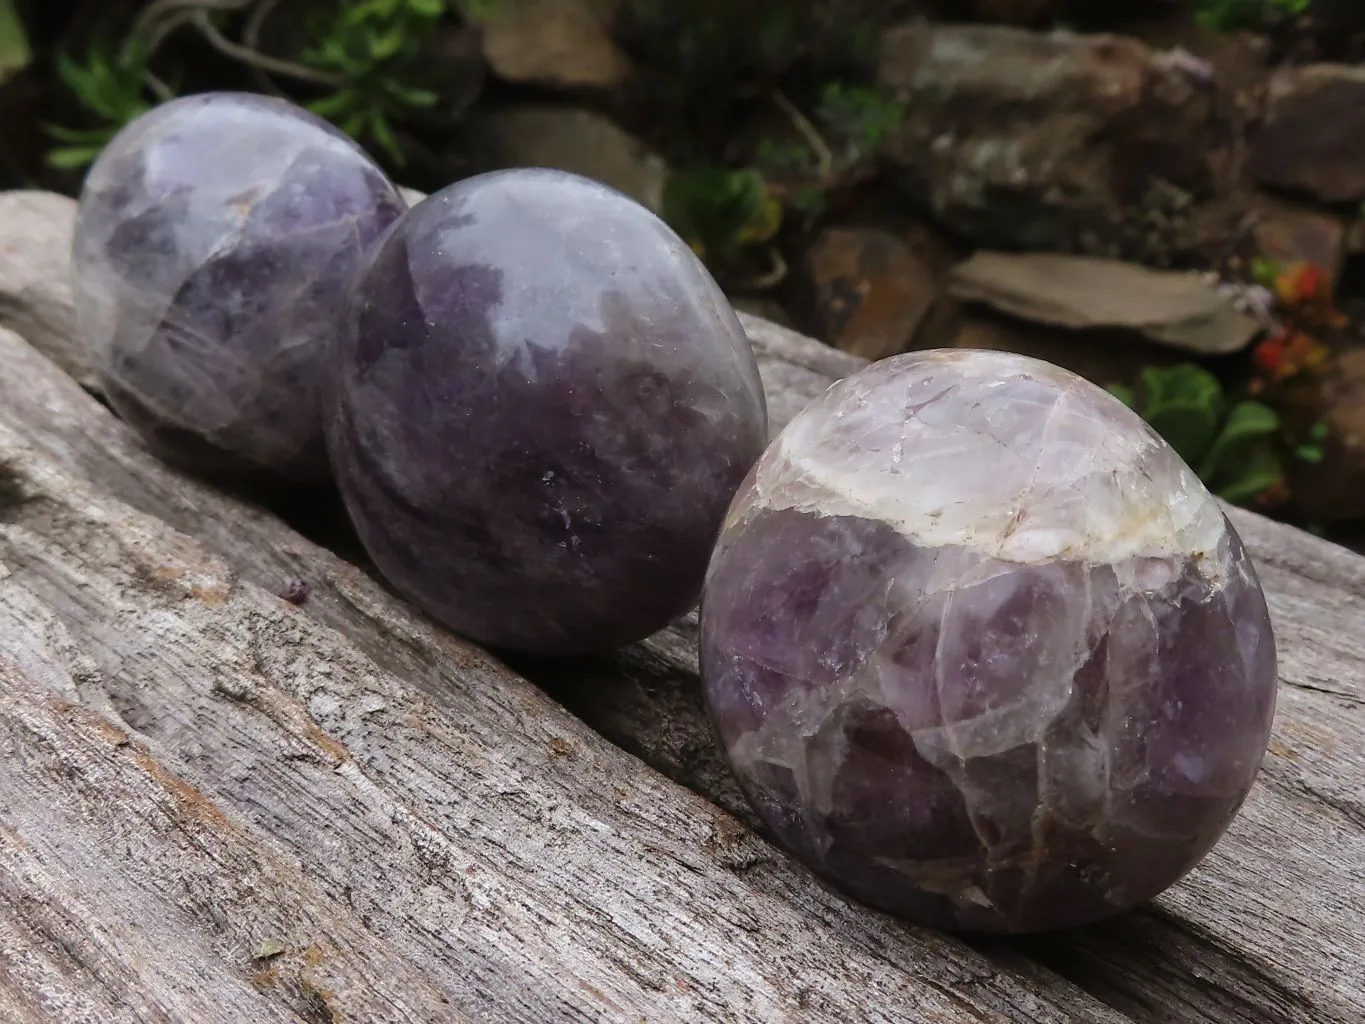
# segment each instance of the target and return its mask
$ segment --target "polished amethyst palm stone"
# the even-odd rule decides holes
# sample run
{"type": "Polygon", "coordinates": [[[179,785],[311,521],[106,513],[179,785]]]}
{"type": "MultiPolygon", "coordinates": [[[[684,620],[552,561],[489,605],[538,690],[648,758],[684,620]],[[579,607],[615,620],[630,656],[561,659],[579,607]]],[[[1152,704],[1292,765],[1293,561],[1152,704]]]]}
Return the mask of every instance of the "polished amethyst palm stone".
{"type": "Polygon", "coordinates": [[[350,324],[335,358],[335,396],[327,435],[337,480],[365,548],[393,587],[451,629],[491,646],[541,655],[603,652],[649,635],[694,603],[727,502],[767,442],[765,402],[753,355],[736,315],[699,260],[663,222],[633,200],[585,178],[557,171],[526,169],[480,175],[453,185],[418,204],[377,244],[358,280],[350,324]]]}
{"type": "Polygon", "coordinates": [[[1088,923],[1147,900],[1175,882],[1211,849],[1246,798],[1265,750],[1275,703],[1276,657],[1267,608],[1249,557],[1217,502],[1168,445],[1117,399],[1072,374],[1040,361],[1008,354],[956,350],[907,354],[874,365],[835,386],[795,418],[767,450],[735,497],[710,568],[702,604],[701,654],[705,696],[733,768],[753,805],[784,845],[819,873],[871,904],[944,929],[1039,932],[1088,923]]]}
{"type": "Polygon", "coordinates": [[[320,404],[323,361],[341,321],[348,282],[365,249],[405,209],[402,199],[378,167],[356,144],[324,121],[282,100],[237,93],[206,93],[172,101],[142,116],[119,133],[92,167],[81,194],[74,248],[76,314],[102,388],[112,405],[163,458],[204,474],[314,482],[328,475],[320,404]]]}

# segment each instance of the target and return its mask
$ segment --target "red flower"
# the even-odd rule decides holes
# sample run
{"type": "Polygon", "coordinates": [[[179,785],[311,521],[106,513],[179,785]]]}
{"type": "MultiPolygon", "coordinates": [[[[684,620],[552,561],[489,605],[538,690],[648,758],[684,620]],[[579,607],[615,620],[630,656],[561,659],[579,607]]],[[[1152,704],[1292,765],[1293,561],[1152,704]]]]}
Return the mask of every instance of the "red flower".
{"type": "Polygon", "coordinates": [[[1254,350],[1253,359],[1258,370],[1271,378],[1278,379],[1284,371],[1287,340],[1287,333],[1283,329],[1262,341],[1254,350]]]}
{"type": "Polygon", "coordinates": [[[1282,328],[1273,335],[1265,339],[1253,351],[1253,361],[1258,373],[1272,381],[1285,380],[1305,370],[1319,369],[1326,360],[1328,349],[1306,332],[1282,328]]]}
{"type": "Polygon", "coordinates": [[[1298,279],[1298,291],[1302,301],[1326,298],[1329,286],[1329,281],[1325,272],[1314,264],[1300,264],[1298,279]]]}
{"type": "Polygon", "coordinates": [[[1330,278],[1322,268],[1308,262],[1296,262],[1283,269],[1274,282],[1274,290],[1279,301],[1284,305],[1292,307],[1317,303],[1330,304],[1332,287],[1330,278]]]}

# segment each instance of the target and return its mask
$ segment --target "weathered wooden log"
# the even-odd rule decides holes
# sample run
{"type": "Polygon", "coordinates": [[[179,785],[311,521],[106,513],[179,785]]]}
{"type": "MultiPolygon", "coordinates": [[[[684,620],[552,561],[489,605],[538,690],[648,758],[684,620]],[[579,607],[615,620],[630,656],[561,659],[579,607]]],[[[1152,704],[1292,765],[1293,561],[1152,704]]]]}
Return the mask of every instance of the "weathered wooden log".
{"type": "MultiPolygon", "coordinates": [[[[0,1021],[784,1021],[791,1020],[1360,1022],[1365,1002],[1365,558],[1253,515],[1235,513],[1267,584],[1282,654],[1281,710],[1264,773],[1241,818],[1204,865],[1150,907],[1080,933],[1022,942],[965,942],[904,925],[833,895],[758,836],[718,757],[700,706],[691,621],[611,658],[572,664],[505,664],[427,624],[367,576],[264,511],[166,469],[64,372],[14,335],[0,330],[0,1011],[0,1021]],[[295,576],[313,588],[299,609],[275,595],[295,576]]],[[[69,219],[5,218],[0,199],[0,322],[19,325],[68,372],[87,381],[62,308],[69,219]],[[53,267],[14,286],[8,267],[53,267]]],[[[857,361],[764,322],[748,319],[777,425],[857,361]]],[[[63,209],[60,199],[28,195],[24,209],[63,209]]]]}
{"type": "Polygon", "coordinates": [[[75,224],[76,204],[68,197],[41,191],[0,192],[0,322],[18,332],[85,387],[93,386],[94,380],[83,348],[76,336],[69,274],[71,262],[70,246],[75,224]]]}
{"type": "Polygon", "coordinates": [[[1103,1019],[1105,1008],[1070,984],[1021,960],[1011,968],[954,941],[870,914],[830,894],[725,813],[618,750],[485,653],[426,625],[370,579],[269,516],[159,465],[97,401],[11,332],[0,332],[0,806],[0,1021],[479,1020],[779,1021],[810,1011],[828,1020],[901,1019],[917,1013],[947,1021],[1012,1020],[1021,1006],[1049,1021],[1103,1019]],[[294,576],[312,585],[302,610],[275,595],[294,576]]]}

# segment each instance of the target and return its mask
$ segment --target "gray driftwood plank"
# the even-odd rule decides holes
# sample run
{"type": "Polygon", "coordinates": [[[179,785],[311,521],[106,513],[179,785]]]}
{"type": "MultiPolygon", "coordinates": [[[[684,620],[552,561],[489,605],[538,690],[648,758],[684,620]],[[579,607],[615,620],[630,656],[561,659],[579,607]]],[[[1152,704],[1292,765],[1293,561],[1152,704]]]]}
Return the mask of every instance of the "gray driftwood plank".
{"type": "Polygon", "coordinates": [[[94,383],[83,347],[77,341],[69,280],[70,244],[74,229],[76,205],[69,197],[38,191],[0,192],[0,324],[15,329],[85,387],[94,383]]]}
{"type": "MultiPolygon", "coordinates": [[[[1261,566],[1281,644],[1282,688],[1275,736],[1262,779],[1233,830],[1202,867],[1151,907],[1082,933],[1020,943],[963,944],[913,930],[833,898],[737,822],[622,756],[498,663],[417,620],[363,576],[267,515],[172,474],[142,454],[123,428],[15,337],[1,336],[0,457],[11,468],[0,509],[0,556],[12,575],[0,582],[0,638],[24,637],[0,678],[0,766],[38,764],[22,782],[0,779],[0,1020],[68,1020],[35,1002],[43,993],[77,1020],[210,1020],[171,998],[274,999],[248,1019],[326,1019],[349,1008],[349,1019],[629,1020],[1110,1020],[1358,1024],[1365,1015],[1365,558],[1240,511],[1233,516],[1261,566]],[[164,777],[186,787],[246,839],[221,852],[176,819],[176,796],[155,798],[164,777]],[[424,982],[387,1004],[385,956],[416,966],[424,982]],[[274,886],[252,883],[259,909],[234,905],[238,854],[274,886]],[[314,583],[314,597],[299,611],[270,596],[295,574],[314,583]],[[132,907],[153,922],[149,950],[119,944],[132,907]],[[323,916],[342,956],[319,957],[313,914],[323,916]],[[108,860],[94,895],[78,883],[86,864],[108,860]],[[109,752],[94,744],[107,725],[130,738],[109,752]],[[287,946],[284,955],[255,962],[266,941],[287,946]],[[471,865],[490,889],[457,877],[471,865]],[[127,1001],[152,991],[164,1006],[127,1001]]],[[[607,739],[749,821],[717,756],[698,701],[690,621],[616,657],[576,666],[518,665],[607,739]]],[[[745,319],[761,361],[776,426],[857,361],[762,321],[745,319]]],[[[0,312],[80,376],[81,366],[61,328],[61,281],[12,290],[0,276],[0,312]]],[[[29,218],[20,232],[0,221],[0,250],[61,266],[70,224],[29,218]]]]}
{"type": "Polygon", "coordinates": [[[165,470],[93,399],[16,335],[0,329],[0,963],[0,1021],[257,1021],[931,1021],[1124,1021],[1071,983],[1009,952],[990,957],[962,943],[871,914],[831,894],[726,813],[610,744],[493,658],[422,623],[368,578],[267,515],[165,470]],[[302,610],[274,594],[294,574],[314,584],[302,610]]]}
{"type": "Polygon", "coordinates": [[[146,456],[103,408],[15,335],[0,330],[0,909],[0,1019],[181,1021],[306,1020],[670,1021],[895,1020],[987,1021],[1104,1019],[1103,1007],[1054,975],[864,912],[829,894],[722,811],[615,748],[489,656],[423,624],[375,583],[266,515],[177,477],[146,456]],[[312,581],[313,595],[301,610],[272,593],[293,573],[312,581]]]}

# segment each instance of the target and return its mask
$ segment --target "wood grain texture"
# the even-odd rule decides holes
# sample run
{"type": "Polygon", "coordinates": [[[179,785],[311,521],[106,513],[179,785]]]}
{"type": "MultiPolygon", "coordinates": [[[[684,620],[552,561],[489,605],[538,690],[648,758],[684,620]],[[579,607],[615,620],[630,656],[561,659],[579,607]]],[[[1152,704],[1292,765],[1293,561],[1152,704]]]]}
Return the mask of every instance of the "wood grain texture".
{"type": "MultiPolygon", "coordinates": [[[[1200,868],[1148,907],[1077,933],[1008,943],[978,941],[982,950],[1020,952],[1044,963],[1140,1022],[1355,1024],[1365,1020],[1365,660],[1365,557],[1255,514],[1230,508],[1230,515],[1256,561],[1270,604],[1279,649],[1281,684],[1275,730],[1260,781],[1228,834],[1200,868]]],[[[551,672],[528,672],[596,729],[686,785],[715,797],[757,827],[724,776],[724,766],[708,737],[696,681],[695,618],[564,684],[551,672]]],[[[772,400],[774,428],[861,361],[760,319],[744,317],[772,400]]]]}
{"type": "Polygon", "coordinates": [[[363,574],[264,513],[164,469],[95,400],[14,334],[0,330],[0,902],[0,1020],[56,1022],[425,1021],[752,1021],[1121,1022],[1125,1019],[1070,983],[1007,950],[996,956],[864,910],[831,893],[729,815],[619,750],[486,653],[428,626],[363,574]],[[308,579],[313,593],[301,609],[275,595],[290,576],[308,579]]]}
{"type": "MultiPolygon", "coordinates": [[[[699,702],[694,618],[608,659],[506,666],[424,623],[353,567],[307,541],[270,514],[177,476],[146,456],[116,421],[18,338],[0,339],[0,563],[0,640],[0,1020],[944,1020],[1359,1024],[1365,1012],[1365,559],[1247,512],[1232,513],[1266,584],[1281,654],[1281,704],[1262,778],[1229,834],[1200,868],[1149,907],[1077,933],[1019,942],[962,942],[914,930],[834,897],[717,805],[754,824],[719,758],[699,702]],[[298,610],[273,596],[289,576],[309,579],[314,595],[298,610]],[[267,940],[287,949],[264,962],[251,959],[267,940]],[[704,798],[693,797],[621,751],[626,750],[704,798]],[[521,679],[529,675],[591,730],[521,679]],[[393,993],[393,977],[420,980],[393,993]]],[[[777,426],[859,361],[775,326],[747,317],[777,426]]],[[[68,245],[57,227],[24,243],[60,254],[68,245]]]]}
{"type": "Polygon", "coordinates": [[[0,192],[0,326],[10,327],[35,345],[82,385],[92,387],[95,381],[84,349],[77,341],[70,284],[71,245],[76,215],[76,204],[71,198],[47,192],[29,190],[0,192]]]}
{"type": "MultiPolygon", "coordinates": [[[[1061,936],[1008,943],[979,942],[978,949],[1019,951],[1060,972],[1139,1022],[1354,1024],[1365,1020],[1365,790],[1365,557],[1254,513],[1229,509],[1236,527],[1254,555],[1269,600],[1280,653],[1281,685],[1275,731],[1260,781],[1227,836],[1197,870],[1150,906],[1098,926],[1061,936]]],[[[564,684],[551,672],[528,672],[596,729],[686,785],[708,794],[758,827],[724,777],[724,767],[708,737],[696,681],[695,618],[564,684]]],[[[760,319],[744,318],[772,398],[775,429],[840,375],[855,371],[862,362],[760,319]]]]}

